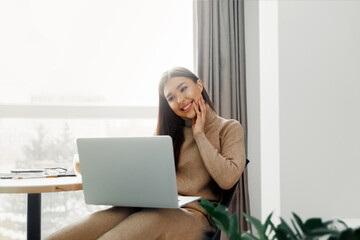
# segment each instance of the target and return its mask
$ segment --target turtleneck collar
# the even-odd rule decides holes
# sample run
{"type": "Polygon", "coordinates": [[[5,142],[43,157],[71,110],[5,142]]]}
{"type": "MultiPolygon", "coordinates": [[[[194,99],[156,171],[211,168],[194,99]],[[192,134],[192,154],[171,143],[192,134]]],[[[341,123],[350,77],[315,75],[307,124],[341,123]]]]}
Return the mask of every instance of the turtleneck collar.
{"type": "MultiPolygon", "coordinates": [[[[209,125],[214,119],[215,119],[216,115],[215,111],[211,108],[209,104],[206,104],[207,111],[206,112],[206,119],[205,126],[209,125]]],[[[184,119],[185,121],[185,127],[190,128],[192,127],[192,119],[184,119]]]]}

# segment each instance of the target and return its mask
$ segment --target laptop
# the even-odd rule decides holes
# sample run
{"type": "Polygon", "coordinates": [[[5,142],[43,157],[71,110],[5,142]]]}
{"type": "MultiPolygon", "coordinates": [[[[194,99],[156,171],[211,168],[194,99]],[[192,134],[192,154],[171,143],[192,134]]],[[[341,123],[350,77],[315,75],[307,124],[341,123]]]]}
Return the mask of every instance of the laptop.
{"type": "Polygon", "coordinates": [[[170,136],[156,136],[152,137],[130,137],[108,138],[81,138],[77,139],[77,145],[81,169],[84,197],[87,204],[120,206],[154,208],[178,208],[200,199],[200,197],[194,196],[178,196],[172,140],[170,136]]]}

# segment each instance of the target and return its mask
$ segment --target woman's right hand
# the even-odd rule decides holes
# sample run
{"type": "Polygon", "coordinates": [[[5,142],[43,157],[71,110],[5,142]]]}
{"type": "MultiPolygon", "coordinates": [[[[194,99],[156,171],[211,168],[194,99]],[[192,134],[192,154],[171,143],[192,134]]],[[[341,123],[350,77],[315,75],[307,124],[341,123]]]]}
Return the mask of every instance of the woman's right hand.
{"type": "Polygon", "coordinates": [[[194,136],[202,132],[204,132],[206,117],[206,105],[204,99],[201,97],[196,103],[194,100],[194,107],[196,114],[196,115],[192,120],[192,128],[193,136],[194,136]]]}

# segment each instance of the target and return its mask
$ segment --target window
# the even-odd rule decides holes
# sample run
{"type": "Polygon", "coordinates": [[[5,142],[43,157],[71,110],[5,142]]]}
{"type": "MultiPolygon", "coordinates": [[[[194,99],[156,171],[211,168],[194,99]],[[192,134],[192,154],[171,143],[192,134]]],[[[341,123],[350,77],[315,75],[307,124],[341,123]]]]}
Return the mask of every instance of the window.
{"type": "MultiPolygon", "coordinates": [[[[114,0],[100,1],[22,1],[0,1],[0,172],[6,172],[14,168],[31,168],[55,166],[65,167],[72,171],[72,161],[76,150],[75,139],[79,137],[132,136],[151,135],[155,132],[158,100],[158,81],[164,71],[175,66],[183,66],[193,70],[192,21],[192,1],[171,0],[135,1],[118,1],[114,0]]],[[[103,207],[85,205],[81,192],[43,194],[42,215],[42,236],[46,236],[50,233],[78,219],[85,214],[103,207]]],[[[0,239],[24,239],[26,235],[26,194],[0,194],[0,239]]]]}

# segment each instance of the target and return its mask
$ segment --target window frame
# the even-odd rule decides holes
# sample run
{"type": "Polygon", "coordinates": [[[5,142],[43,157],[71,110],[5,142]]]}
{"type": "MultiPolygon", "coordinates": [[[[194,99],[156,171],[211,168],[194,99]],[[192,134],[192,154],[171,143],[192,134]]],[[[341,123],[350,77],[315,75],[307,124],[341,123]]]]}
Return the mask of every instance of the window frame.
{"type": "Polygon", "coordinates": [[[87,106],[73,105],[46,105],[24,104],[0,104],[0,119],[10,118],[33,119],[43,119],[41,118],[50,119],[152,119],[157,118],[158,106],[99,106],[91,105],[87,106]]]}

